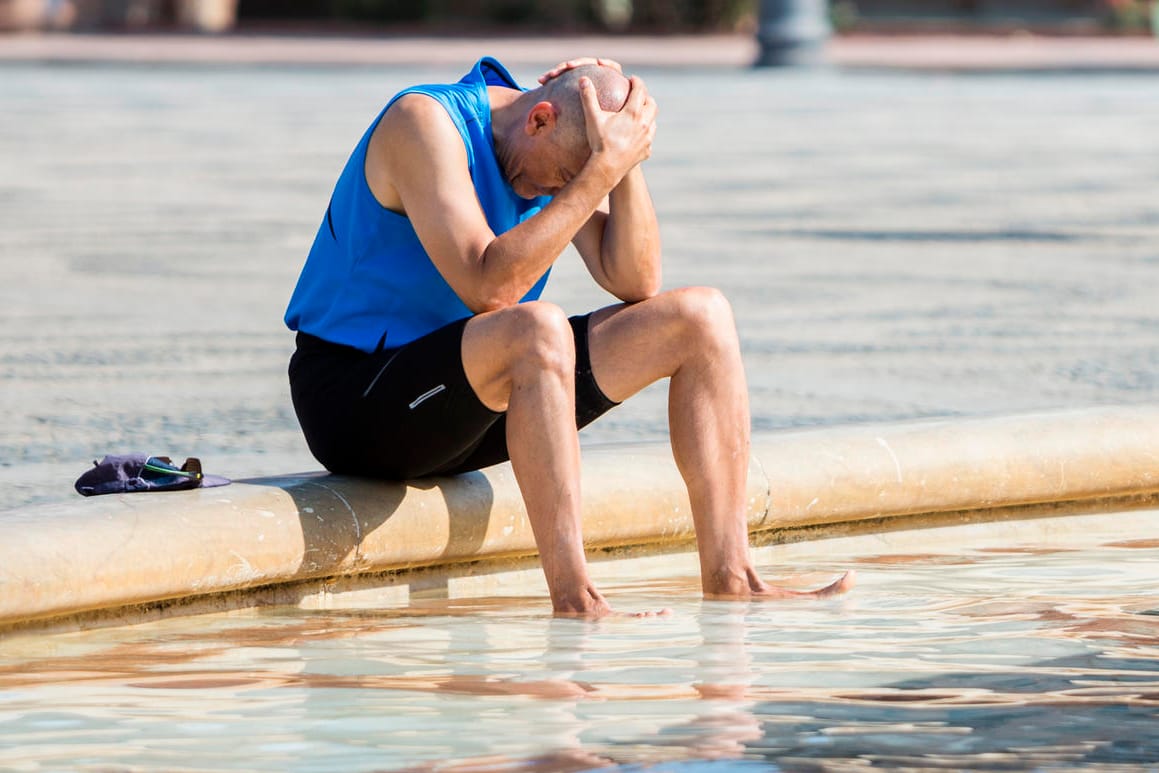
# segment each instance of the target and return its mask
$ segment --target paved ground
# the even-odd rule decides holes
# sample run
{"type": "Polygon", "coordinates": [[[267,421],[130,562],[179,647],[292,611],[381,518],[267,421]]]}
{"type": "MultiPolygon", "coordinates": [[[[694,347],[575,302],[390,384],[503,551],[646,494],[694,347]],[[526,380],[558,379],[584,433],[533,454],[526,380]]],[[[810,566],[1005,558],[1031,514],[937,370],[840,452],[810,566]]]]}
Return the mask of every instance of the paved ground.
{"type": "MultiPolygon", "coordinates": [[[[648,172],[663,227],[669,285],[714,284],[734,302],[745,351],[757,429],[1159,401],[1159,79],[1147,72],[1088,72],[954,74],[833,68],[819,71],[755,71],[726,60],[709,69],[670,68],[658,59],[639,68],[662,106],[662,127],[648,172]]],[[[0,508],[72,496],[70,484],[93,457],[131,450],[202,456],[210,470],[240,476],[314,467],[297,432],[283,375],[292,340],[279,319],[337,171],[370,117],[393,91],[413,82],[454,78],[480,53],[507,52],[502,41],[457,42],[430,52],[434,65],[374,62],[233,67],[199,63],[62,65],[64,44],[122,46],[128,39],[21,38],[0,40],[0,105],[0,443],[0,508]],[[12,55],[19,45],[56,46],[56,57],[12,55]]],[[[586,431],[586,442],[664,438],[666,400],[661,386],[586,431]]],[[[549,296],[573,312],[607,302],[566,254],[549,285],[549,296]]],[[[559,58],[595,49],[596,41],[575,50],[555,45],[512,57],[517,75],[528,80],[559,58]]],[[[706,61],[718,43],[711,40],[682,58],[706,61]]],[[[181,41],[155,38],[154,52],[181,41]]],[[[634,61],[608,42],[607,53],[634,61]]]]}
{"type": "MultiPolygon", "coordinates": [[[[203,63],[269,65],[374,65],[457,66],[476,57],[482,42],[471,38],[398,36],[345,38],[321,36],[228,35],[219,37],[188,35],[147,36],[32,34],[0,38],[0,61],[72,63],[203,63]]],[[[834,38],[827,46],[827,60],[836,67],[961,71],[1029,70],[1034,71],[1159,71],[1159,41],[1141,37],[1046,37],[928,36],[908,37],[860,35],[834,38]]],[[[491,54],[512,65],[540,66],[557,60],[561,53],[597,52],[633,67],[746,67],[757,58],[758,46],[752,35],[709,35],[703,36],[641,37],[634,36],[512,37],[491,38],[482,43],[491,54]]]]}

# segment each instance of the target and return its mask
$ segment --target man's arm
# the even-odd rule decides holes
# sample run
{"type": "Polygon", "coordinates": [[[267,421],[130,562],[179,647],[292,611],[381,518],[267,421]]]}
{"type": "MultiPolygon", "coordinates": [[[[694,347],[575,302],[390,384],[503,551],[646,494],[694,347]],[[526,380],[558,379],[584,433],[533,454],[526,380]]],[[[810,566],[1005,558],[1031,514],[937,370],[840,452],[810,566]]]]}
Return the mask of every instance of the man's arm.
{"type": "Polygon", "coordinates": [[[415,94],[396,101],[376,130],[368,157],[368,179],[381,204],[404,213],[411,220],[425,250],[448,283],[468,308],[477,313],[515,305],[547,270],[616,184],[650,152],[651,132],[639,116],[625,115],[616,122],[605,121],[600,128],[600,146],[570,182],[537,214],[498,237],[491,231],[474,191],[461,138],[445,110],[432,99],[415,94]]]}
{"type": "MultiPolygon", "coordinates": [[[[662,277],[661,256],[658,223],[641,167],[637,166],[626,175],[572,240],[593,277],[601,287],[627,303],[650,298],[659,292],[662,277]]],[[[545,83],[569,69],[594,64],[622,71],[621,64],[611,59],[584,57],[563,62],[540,76],[539,83],[545,83]]],[[[642,88],[642,82],[636,81],[634,88],[642,88]]],[[[649,97],[652,109],[654,117],[655,104],[649,97]]]]}
{"type": "Polygon", "coordinates": [[[599,285],[624,302],[636,302],[656,295],[660,289],[662,276],[661,255],[658,223],[641,167],[637,166],[630,171],[609,195],[606,210],[597,210],[572,240],[590,272],[599,285]]]}

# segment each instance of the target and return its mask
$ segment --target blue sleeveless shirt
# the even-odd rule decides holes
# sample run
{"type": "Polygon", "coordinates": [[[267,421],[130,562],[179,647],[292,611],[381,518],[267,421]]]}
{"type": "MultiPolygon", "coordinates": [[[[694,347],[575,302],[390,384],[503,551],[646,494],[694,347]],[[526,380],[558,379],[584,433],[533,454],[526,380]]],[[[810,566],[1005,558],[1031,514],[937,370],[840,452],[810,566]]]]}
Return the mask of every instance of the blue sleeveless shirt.
{"type": "MultiPolygon", "coordinates": [[[[384,208],[372,194],[365,177],[366,153],[371,136],[388,108],[404,94],[419,93],[433,97],[446,109],[463,139],[476,194],[491,230],[498,236],[539,211],[550,198],[544,197],[528,200],[518,197],[503,174],[494,151],[488,85],[521,88],[498,61],[484,56],[458,83],[415,86],[403,91],[391,99],[362,137],[342,171],[286,312],[285,323],[291,329],[368,352],[401,346],[452,322],[473,315],[429,260],[408,217],[384,208]]],[[[521,301],[537,300],[546,284],[547,271],[521,301]]]]}

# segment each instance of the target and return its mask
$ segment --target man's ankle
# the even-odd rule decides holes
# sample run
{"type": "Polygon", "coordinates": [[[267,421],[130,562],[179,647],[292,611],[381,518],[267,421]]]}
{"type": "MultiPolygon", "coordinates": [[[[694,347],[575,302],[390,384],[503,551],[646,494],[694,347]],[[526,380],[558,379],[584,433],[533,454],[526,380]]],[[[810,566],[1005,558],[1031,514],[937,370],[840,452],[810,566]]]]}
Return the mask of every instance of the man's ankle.
{"type": "Polygon", "coordinates": [[[705,573],[702,577],[702,588],[705,596],[745,598],[751,595],[755,591],[754,582],[759,583],[754,570],[747,566],[737,567],[726,566],[714,572],[705,573]]]}
{"type": "Polygon", "coordinates": [[[574,591],[556,594],[552,596],[553,610],[557,615],[576,616],[600,616],[612,612],[610,606],[599,591],[590,582],[577,586],[574,591]]]}

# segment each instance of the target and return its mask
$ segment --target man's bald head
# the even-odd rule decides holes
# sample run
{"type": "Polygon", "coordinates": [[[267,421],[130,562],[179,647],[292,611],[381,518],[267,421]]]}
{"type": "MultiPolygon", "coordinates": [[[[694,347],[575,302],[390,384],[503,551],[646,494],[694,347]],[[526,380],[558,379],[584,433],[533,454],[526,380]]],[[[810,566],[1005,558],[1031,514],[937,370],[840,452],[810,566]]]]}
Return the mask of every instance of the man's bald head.
{"type": "Polygon", "coordinates": [[[557,129],[560,143],[566,147],[589,150],[583,105],[580,90],[580,80],[586,77],[591,81],[601,108],[606,111],[617,112],[623,107],[629,92],[629,81],[621,72],[612,67],[597,65],[582,65],[565,71],[539,88],[540,99],[551,103],[557,111],[557,129]]]}

